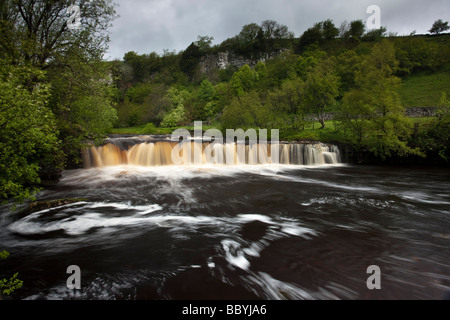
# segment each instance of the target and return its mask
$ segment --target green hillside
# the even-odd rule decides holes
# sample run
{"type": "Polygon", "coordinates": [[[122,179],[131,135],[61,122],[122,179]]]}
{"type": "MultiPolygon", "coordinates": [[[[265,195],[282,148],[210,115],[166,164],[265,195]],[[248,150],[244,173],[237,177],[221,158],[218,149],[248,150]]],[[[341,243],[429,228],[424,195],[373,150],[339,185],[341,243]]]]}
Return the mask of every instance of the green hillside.
{"type": "Polygon", "coordinates": [[[404,78],[402,85],[399,90],[399,94],[404,107],[419,107],[436,106],[443,92],[445,92],[449,98],[450,96],[450,64],[447,65],[436,72],[428,71],[419,72],[404,78]]]}

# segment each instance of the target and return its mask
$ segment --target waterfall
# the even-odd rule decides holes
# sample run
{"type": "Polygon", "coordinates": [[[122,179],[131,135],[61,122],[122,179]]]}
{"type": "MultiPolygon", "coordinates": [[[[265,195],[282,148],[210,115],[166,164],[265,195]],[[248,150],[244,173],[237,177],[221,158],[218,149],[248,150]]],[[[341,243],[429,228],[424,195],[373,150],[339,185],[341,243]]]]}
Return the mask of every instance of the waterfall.
{"type": "Polygon", "coordinates": [[[227,143],[223,144],[202,142],[188,142],[180,144],[176,142],[166,141],[142,142],[127,147],[119,146],[112,141],[102,146],[86,148],[82,150],[85,168],[124,165],[147,166],[157,166],[174,165],[173,154],[177,156],[181,164],[217,164],[240,165],[256,165],[276,163],[287,165],[304,165],[308,166],[315,165],[336,164],[341,163],[340,151],[337,146],[318,143],[279,143],[279,161],[274,162],[271,156],[271,144],[263,144],[243,145],[236,143],[227,143]]]}

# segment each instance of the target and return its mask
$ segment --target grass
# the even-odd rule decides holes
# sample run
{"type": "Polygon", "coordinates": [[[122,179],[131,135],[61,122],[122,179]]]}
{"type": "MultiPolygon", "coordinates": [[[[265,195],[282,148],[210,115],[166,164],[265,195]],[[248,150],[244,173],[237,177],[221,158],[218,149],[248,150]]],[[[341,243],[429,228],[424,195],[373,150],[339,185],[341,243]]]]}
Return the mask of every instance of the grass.
{"type": "MultiPolygon", "coordinates": [[[[145,130],[146,125],[141,125],[139,126],[123,128],[116,128],[112,129],[111,134],[136,135],[150,134],[161,135],[169,135],[173,133],[177,129],[186,129],[189,131],[194,131],[194,125],[169,128],[155,128],[155,131],[150,133],[145,130]]],[[[220,129],[219,123],[214,125],[202,125],[202,129],[203,131],[211,129],[220,129]]]]}
{"type": "Polygon", "coordinates": [[[405,78],[402,86],[399,90],[399,94],[404,107],[425,107],[436,106],[441,98],[442,92],[446,92],[448,97],[450,94],[450,63],[446,67],[434,73],[424,72],[417,73],[405,78]]]}
{"type": "MultiPolygon", "coordinates": [[[[123,128],[116,128],[112,129],[111,134],[133,135],[137,135],[148,134],[148,132],[145,132],[145,125],[141,125],[139,126],[123,128]]],[[[159,134],[161,135],[170,134],[174,131],[173,130],[169,128],[156,128],[156,130],[153,134],[159,134]]]]}
{"type": "MultiPolygon", "coordinates": [[[[329,121],[325,121],[325,128],[321,130],[321,126],[319,122],[312,122],[305,126],[305,129],[300,131],[295,129],[280,129],[279,134],[279,139],[282,141],[318,141],[327,142],[346,141],[344,133],[340,130],[337,122],[331,120],[329,121]]],[[[144,131],[145,125],[126,128],[119,128],[113,129],[112,134],[127,134],[134,135],[149,134],[144,131]]],[[[184,126],[172,128],[156,128],[156,130],[153,134],[170,135],[177,129],[186,129],[191,132],[195,129],[193,125],[191,126],[184,126]]],[[[414,128],[415,123],[424,124],[428,123],[434,118],[426,117],[420,118],[408,118],[408,122],[410,123],[411,129],[414,128]]],[[[220,124],[216,124],[212,125],[202,125],[203,132],[210,129],[220,129],[221,128],[220,124]]],[[[268,138],[270,141],[270,136],[268,138]]]]}

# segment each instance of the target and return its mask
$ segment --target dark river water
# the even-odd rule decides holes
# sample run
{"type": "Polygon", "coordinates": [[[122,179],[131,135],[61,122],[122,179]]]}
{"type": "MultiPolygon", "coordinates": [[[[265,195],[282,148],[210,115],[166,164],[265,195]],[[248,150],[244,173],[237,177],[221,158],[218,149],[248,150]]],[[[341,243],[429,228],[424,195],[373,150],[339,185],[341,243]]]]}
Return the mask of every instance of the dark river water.
{"type": "Polygon", "coordinates": [[[6,277],[18,272],[25,285],[12,295],[16,299],[446,299],[450,289],[450,173],[448,169],[408,167],[374,167],[343,165],[331,165],[311,167],[282,165],[278,172],[264,166],[245,166],[185,166],[145,167],[120,166],[66,171],[59,184],[40,193],[38,200],[80,198],[77,202],[35,212],[13,213],[3,206],[0,217],[0,250],[8,250],[12,255],[0,263],[0,277],[6,277]],[[67,289],[67,267],[77,264],[81,271],[81,290],[67,289]],[[381,289],[369,289],[367,268],[372,265],[379,266],[381,289]]]}

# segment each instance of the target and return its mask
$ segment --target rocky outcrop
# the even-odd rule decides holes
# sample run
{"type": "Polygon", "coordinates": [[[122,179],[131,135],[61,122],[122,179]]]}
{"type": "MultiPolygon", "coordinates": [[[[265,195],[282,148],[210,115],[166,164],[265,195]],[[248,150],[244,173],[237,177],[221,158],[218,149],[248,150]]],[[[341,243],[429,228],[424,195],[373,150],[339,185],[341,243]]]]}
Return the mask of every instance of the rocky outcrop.
{"type": "Polygon", "coordinates": [[[280,50],[279,52],[275,52],[271,54],[268,54],[259,59],[250,59],[245,57],[228,51],[222,52],[215,54],[209,54],[203,57],[200,61],[199,65],[201,73],[206,74],[215,69],[223,70],[229,67],[234,67],[238,69],[247,64],[251,67],[255,66],[259,61],[265,62],[265,61],[278,55],[285,50],[280,50]]]}

